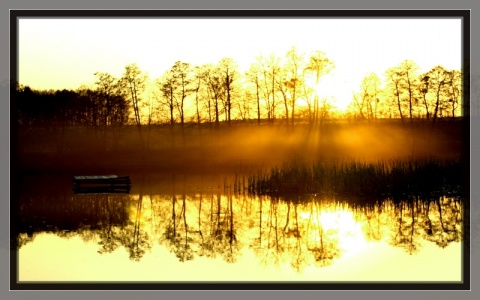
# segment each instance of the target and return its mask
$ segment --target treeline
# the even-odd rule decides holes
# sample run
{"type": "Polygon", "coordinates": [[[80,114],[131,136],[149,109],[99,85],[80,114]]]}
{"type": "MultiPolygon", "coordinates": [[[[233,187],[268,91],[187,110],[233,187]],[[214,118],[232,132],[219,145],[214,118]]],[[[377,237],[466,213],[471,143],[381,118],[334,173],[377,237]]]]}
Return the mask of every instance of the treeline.
{"type": "Polygon", "coordinates": [[[51,124],[100,126],[133,124],[138,126],[156,124],[184,125],[188,123],[219,125],[221,121],[229,124],[233,121],[249,121],[275,123],[280,122],[292,126],[299,123],[320,125],[329,120],[339,118],[374,121],[387,118],[404,120],[424,119],[433,123],[439,118],[461,116],[463,85],[462,71],[458,70],[448,70],[439,65],[420,75],[418,65],[409,59],[387,70],[382,78],[375,73],[368,74],[359,85],[359,91],[353,93],[349,109],[343,112],[338,111],[330,100],[323,96],[320,87],[322,81],[336,66],[323,52],[301,53],[294,47],[282,57],[275,55],[257,57],[245,73],[241,73],[236,62],[230,58],[223,58],[216,64],[193,66],[189,63],[178,61],[160,77],[153,80],[135,64],[127,65],[123,74],[119,79],[108,73],[97,72],[95,85],[91,87],[83,86],[76,90],[50,91],[35,91],[26,86],[18,86],[16,93],[18,120],[21,125],[42,125],[51,124]]]}
{"type": "Polygon", "coordinates": [[[360,85],[359,91],[353,95],[353,99],[350,108],[356,118],[375,120],[379,118],[400,118],[402,122],[406,119],[411,120],[421,118],[435,122],[438,118],[445,117],[455,118],[461,114],[464,87],[463,73],[459,70],[448,70],[439,65],[424,73],[419,73],[419,67],[414,61],[406,60],[400,64],[385,71],[384,81],[375,73],[371,73],[364,77],[360,85]]]}
{"type": "Polygon", "coordinates": [[[35,91],[27,87],[20,87],[17,91],[16,98],[18,110],[18,121],[21,126],[47,127],[52,126],[93,126],[124,125],[128,123],[130,111],[129,103],[125,97],[121,95],[109,95],[97,90],[88,90],[90,89],[76,91],[66,90],[35,91]]]}

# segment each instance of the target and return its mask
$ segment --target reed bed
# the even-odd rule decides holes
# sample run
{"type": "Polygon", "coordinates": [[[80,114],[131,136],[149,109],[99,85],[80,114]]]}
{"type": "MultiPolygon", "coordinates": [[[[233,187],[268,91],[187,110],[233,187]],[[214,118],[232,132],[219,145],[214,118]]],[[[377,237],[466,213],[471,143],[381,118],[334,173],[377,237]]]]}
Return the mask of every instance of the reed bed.
{"type": "Polygon", "coordinates": [[[449,196],[458,197],[463,196],[464,173],[462,161],[443,161],[431,159],[406,161],[400,160],[379,161],[375,163],[354,161],[335,163],[319,163],[309,164],[300,162],[286,163],[278,167],[274,167],[268,171],[261,171],[248,177],[248,193],[262,195],[309,194],[315,194],[351,198],[377,200],[389,198],[394,199],[404,199],[414,196],[420,196],[425,199],[441,196],[449,196]]]}

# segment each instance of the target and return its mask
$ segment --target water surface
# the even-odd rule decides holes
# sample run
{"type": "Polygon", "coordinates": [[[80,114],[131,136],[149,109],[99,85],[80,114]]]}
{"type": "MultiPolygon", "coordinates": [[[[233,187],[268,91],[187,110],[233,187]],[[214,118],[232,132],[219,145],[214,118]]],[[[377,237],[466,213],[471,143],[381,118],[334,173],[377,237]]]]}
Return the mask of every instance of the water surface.
{"type": "Polygon", "coordinates": [[[461,199],[443,196],[425,199],[418,197],[407,197],[401,200],[377,199],[367,203],[312,194],[300,195],[258,196],[236,191],[232,184],[235,180],[232,176],[224,174],[205,175],[153,174],[132,175],[132,189],[130,194],[73,194],[71,175],[57,176],[31,176],[23,178],[19,202],[18,235],[18,282],[64,281],[101,282],[109,281],[200,282],[250,281],[259,282],[293,281],[324,282],[345,282],[352,281],[387,282],[391,281],[426,282],[438,281],[461,282],[462,278],[463,207],[461,199]]]}

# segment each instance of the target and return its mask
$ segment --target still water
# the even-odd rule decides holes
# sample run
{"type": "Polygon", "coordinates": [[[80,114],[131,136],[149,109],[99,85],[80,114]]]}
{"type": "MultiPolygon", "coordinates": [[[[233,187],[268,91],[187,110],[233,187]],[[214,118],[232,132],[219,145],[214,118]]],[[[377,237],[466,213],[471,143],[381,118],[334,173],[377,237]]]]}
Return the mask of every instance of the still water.
{"type": "Polygon", "coordinates": [[[175,175],[143,174],[132,176],[132,191],[128,194],[74,194],[72,190],[72,176],[29,176],[22,179],[19,203],[17,247],[18,282],[72,281],[93,282],[119,281],[190,282],[220,282],[224,281],[261,282],[283,281],[334,282],[362,281],[379,282],[389,281],[428,282],[437,281],[462,282],[462,266],[463,216],[461,199],[442,196],[428,199],[412,197],[403,200],[381,199],[366,203],[311,194],[307,195],[259,196],[237,191],[230,182],[238,182],[228,175],[175,175]]]}

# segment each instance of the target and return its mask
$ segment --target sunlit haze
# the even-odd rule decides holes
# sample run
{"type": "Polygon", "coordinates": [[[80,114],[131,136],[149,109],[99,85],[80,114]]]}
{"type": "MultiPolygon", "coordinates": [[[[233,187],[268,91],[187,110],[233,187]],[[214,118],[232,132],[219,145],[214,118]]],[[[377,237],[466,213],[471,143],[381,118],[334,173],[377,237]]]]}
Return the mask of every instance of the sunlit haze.
{"type": "Polygon", "coordinates": [[[227,57],[234,59],[242,71],[246,71],[259,55],[269,56],[272,52],[281,57],[293,46],[305,53],[316,50],[323,51],[335,64],[334,70],[326,76],[322,77],[319,92],[322,96],[330,99],[340,110],[350,102],[353,91],[357,90],[364,76],[373,71],[381,76],[387,69],[397,65],[407,58],[419,64],[421,71],[426,71],[439,64],[448,69],[461,69],[461,19],[333,19],[329,18],[279,19],[253,19],[249,18],[223,19],[138,18],[126,19],[58,18],[54,19],[20,18],[19,22],[18,69],[19,82],[35,89],[75,89],[83,84],[90,85],[95,81],[94,72],[107,72],[115,76],[121,76],[127,64],[137,63],[140,69],[147,72],[152,80],[158,78],[177,61],[187,62],[194,66],[209,63],[215,64],[221,59],[227,57]]]}
{"type": "Polygon", "coordinates": [[[464,230],[469,204],[468,122],[468,65],[463,66],[462,27],[467,25],[459,18],[175,18],[62,18],[19,18],[18,23],[18,81],[11,91],[12,117],[12,167],[16,170],[12,180],[12,250],[16,247],[18,263],[12,263],[12,275],[23,285],[33,281],[136,282],[167,284],[174,282],[257,282],[261,284],[284,283],[400,282],[437,283],[442,290],[446,281],[469,288],[462,259],[470,233],[464,230]]]}

